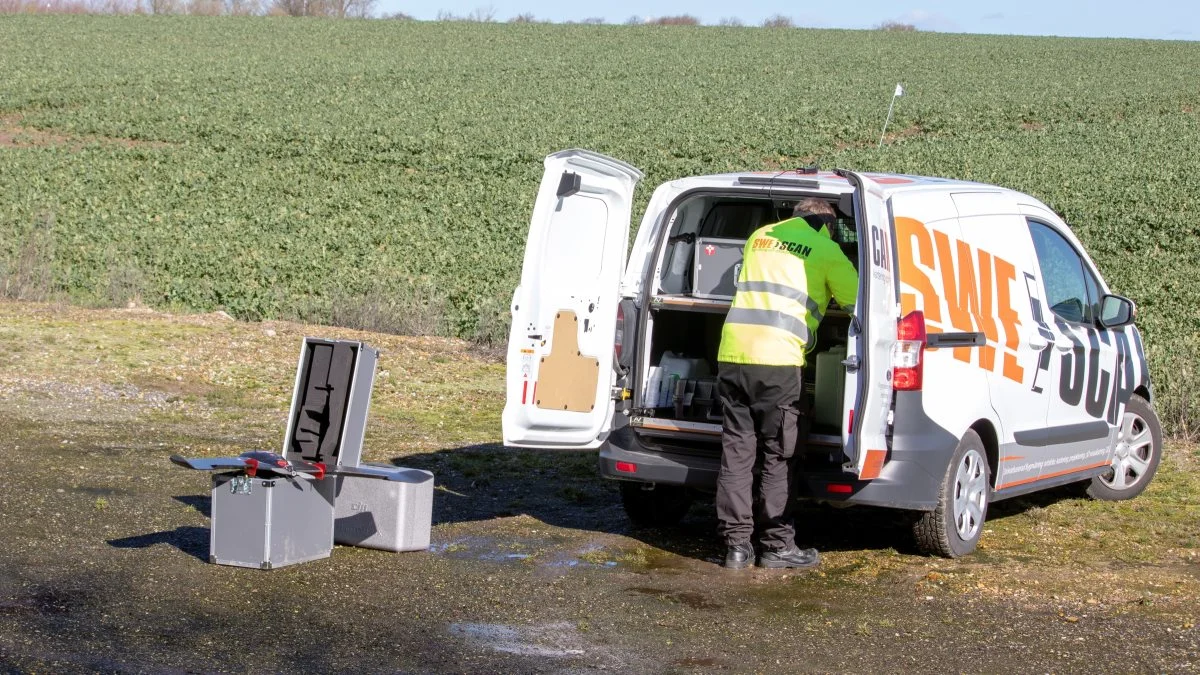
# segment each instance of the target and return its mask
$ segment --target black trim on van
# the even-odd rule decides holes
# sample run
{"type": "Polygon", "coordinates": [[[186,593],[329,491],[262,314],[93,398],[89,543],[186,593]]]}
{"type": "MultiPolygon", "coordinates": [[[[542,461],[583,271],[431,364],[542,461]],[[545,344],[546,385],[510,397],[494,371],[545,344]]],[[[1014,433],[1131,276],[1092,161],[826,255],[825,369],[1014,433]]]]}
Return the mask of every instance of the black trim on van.
{"type": "Polygon", "coordinates": [[[820,182],[816,180],[787,177],[782,177],[778,175],[772,176],[742,176],[738,177],[736,182],[740,185],[778,186],[782,187],[799,188],[820,188],[820,182]]]}
{"type": "Polygon", "coordinates": [[[581,176],[575,172],[564,171],[560,178],[560,182],[555,195],[560,199],[572,196],[580,191],[581,187],[581,176]]]}
{"type": "Polygon", "coordinates": [[[1014,432],[1014,439],[1017,444],[1029,447],[1040,447],[1105,439],[1109,434],[1109,425],[1103,419],[1088,422],[1038,429],[1014,432]]]}
{"type": "Polygon", "coordinates": [[[941,348],[974,347],[986,346],[986,335],[981,332],[947,332],[945,333],[928,333],[927,338],[927,347],[932,349],[941,348]]]}

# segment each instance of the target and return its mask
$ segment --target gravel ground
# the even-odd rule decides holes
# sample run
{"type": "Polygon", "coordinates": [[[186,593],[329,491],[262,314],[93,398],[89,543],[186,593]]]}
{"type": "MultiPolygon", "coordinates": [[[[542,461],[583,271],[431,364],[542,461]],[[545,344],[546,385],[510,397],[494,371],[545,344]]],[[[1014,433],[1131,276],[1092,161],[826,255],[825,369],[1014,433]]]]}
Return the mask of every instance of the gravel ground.
{"type": "Polygon", "coordinates": [[[94,310],[0,302],[0,517],[6,537],[0,552],[0,668],[10,672],[694,672],[720,670],[735,672],[1200,672],[1200,572],[1195,447],[1174,444],[1151,491],[1128,505],[1092,504],[1067,491],[996,505],[979,554],[955,562],[914,555],[897,513],[807,508],[801,512],[803,537],[823,550],[823,566],[812,572],[722,570],[711,503],[697,503],[679,530],[630,530],[613,485],[597,478],[594,454],[515,451],[495,446],[503,368],[459,342],[378,336],[286,323],[244,324],[215,315],[180,317],[144,311],[94,310]],[[429,469],[437,476],[431,550],[399,554],[340,546],[326,559],[264,572],[207,563],[210,511],[207,475],[171,466],[167,455],[214,456],[279,444],[299,339],[303,334],[362,336],[384,349],[367,442],[368,459],[429,469]]]}

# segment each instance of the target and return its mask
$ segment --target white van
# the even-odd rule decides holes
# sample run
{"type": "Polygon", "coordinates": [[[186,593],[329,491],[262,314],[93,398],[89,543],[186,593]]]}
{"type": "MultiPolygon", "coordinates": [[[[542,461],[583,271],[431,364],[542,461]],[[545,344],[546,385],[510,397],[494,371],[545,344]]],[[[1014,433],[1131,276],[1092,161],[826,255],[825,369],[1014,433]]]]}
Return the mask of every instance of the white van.
{"type": "Polygon", "coordinates": [[[800,498],[912,510],[917,543],[926,552],[955,557],[975,549],[990,502],[1070,482],[1089,481],[1088,493],[1098,499],[1127,499],[1145,490],[1161,456],[1161,428],[1153,408],[1148,371],[1130,300],[1111,293],[1067,225],[1039,200],[1001,187],[935,178],[836,171],[751,172],[685,178],[660,185],[650,199],[631,251],[628,244],[633,190],[643,174],[623,162],[587,151],[569,150],[548,156],[531,223],[519,287],[513,297],[503,429],[505,445],[549,449],[599,449],[601,475],[620,481],[625,510],[636,525],[668,525],[682,518],[695,491],[714,491],[720,461],[721,413],[715,384],[717,347],[745,239],[758,227],[790,217],[792,204],[806,196],[827,199],[840,215],[832,235],[860,272],[860,291],[852,315],[831,304],[820,325],[804,372],[808,403],[797,468],[800,498]]]}

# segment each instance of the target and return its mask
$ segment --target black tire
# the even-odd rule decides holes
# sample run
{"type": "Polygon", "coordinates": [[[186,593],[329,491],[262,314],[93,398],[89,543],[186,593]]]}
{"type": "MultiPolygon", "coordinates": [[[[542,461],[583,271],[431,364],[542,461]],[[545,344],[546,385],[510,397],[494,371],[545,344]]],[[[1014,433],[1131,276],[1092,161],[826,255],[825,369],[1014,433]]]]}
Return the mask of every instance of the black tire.
{"type": "Polygon", "coordinates": [[[975,431],[969,429],[960,441],[948,466],[939,493],[936,510],[922,514],[914,524],[913,531],[917,547],[926,554],[954,558],[969,554],[975,550],[982,532],[991,493],[991,468],[988,463],[986,448],[975,431]]]}
{"type": "Polygon", "coordinates": [[[1161,459],[1162,449],[1162,435],[1161,424],[1151,404],[1141,396],[1133,394],[1127,404],[1118,437],[1113,463],[1109,471],[1093,478],[1088,485],[1087,494],[1096,500],[1113,501],[1131,499],[1141,494],[1152,480],[1161,459]]]}
{"type": "Polygon", "coordinates": [[[646,484],[635,482],[621,481],[620,488],[622,502],[626,513],[635,528],[660,528],[676,526],[683,518],[689,509],[692,502],[692,495],[685,487],[669,485],[656,485],[651,489],[646,489],[646,484]]]}

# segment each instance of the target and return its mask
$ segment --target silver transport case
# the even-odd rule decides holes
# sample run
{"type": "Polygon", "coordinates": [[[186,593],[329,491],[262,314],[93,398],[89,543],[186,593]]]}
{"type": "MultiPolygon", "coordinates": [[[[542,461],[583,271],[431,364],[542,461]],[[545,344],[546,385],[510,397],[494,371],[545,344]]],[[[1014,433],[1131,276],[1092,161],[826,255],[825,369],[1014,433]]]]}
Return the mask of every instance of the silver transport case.
{"type": "MultiPolygon", "coordinates": [[[[332,475],[313,479],[308,476],[251,477],[242,472],[213,475],[210,562],[221,564],[267,569],[328,557],[333,548],[336,480],[332,475]]],[[[308,337],[304,339],[296,375],[291,408],[283,449],[283,458],[324,464],[331,474],[343,465],[353,467],[359,464],[378,352],[362,342],[328,340],[308,337]]]]}
{"type": "Polygon", "coordinates": [[[694,249],[692,288],[692,296],[705,299],[732,300],[736,291],[736,284],[740,271],[746,240],[705,237],[697,237],[694,249]]]}
{"type": "Polygon", "coordinates": [[[252,450],[237,457],[194,459],[171,456],[172,463],[196,470],[213,471],[209,561],[220,564],[267,569],[328,557],[335,542],[396,551],[427,549],[429,540],[432,512],[433,475],[426,471],[360,463],[362,447],[378,355],[375,349],[361,342],[328,340],[308,337],[303,340],[282,454],[252,450]]]}
{"type": "Polygon", "coordinates": [[[423,470],[379,465],[364,465],[359,469],[380,471],[388,474],[388,480],[381,480],[377,477],[343,474],[337,476],[334,536],[335,543],[393,551],[415,551],[428,549],[430,541],[434,478],[432,473],[423,470]]]}
{"type": "Polygon", "coordinates": [[[261,478],[243,474],[215,473],[212,478],[212,499],[209,562],[226,565],[267,569],[329,557],[333,545],[334,479],[308,480],[281,477],[261,478]]]}

